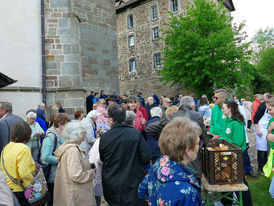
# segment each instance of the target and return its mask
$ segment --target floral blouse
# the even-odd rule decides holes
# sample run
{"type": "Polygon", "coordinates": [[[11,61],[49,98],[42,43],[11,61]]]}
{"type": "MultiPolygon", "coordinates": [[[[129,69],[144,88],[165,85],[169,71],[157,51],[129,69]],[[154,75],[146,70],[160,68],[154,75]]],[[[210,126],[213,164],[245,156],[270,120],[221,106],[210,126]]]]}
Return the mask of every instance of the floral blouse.
{"type": "Polygon", "coordinates": [[[157,160],[152,167],[139,186],[138,192],[138,196],[149,201],[149,205],[154,206],[182,206],[184,205],[189,206],[204,205],[200,192],[201,188],[190,170],[187,166],[177,162],[170,160],[168,156],[165,155],[157,160]]]}

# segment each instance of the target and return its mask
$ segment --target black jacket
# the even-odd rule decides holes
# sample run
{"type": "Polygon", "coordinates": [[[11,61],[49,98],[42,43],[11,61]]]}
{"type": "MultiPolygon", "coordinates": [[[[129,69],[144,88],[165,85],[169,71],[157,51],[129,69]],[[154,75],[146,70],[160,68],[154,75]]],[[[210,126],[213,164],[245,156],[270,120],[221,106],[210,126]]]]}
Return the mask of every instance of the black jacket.
{"type": "Polygon", "coordinates": [[[267,110],[266,103],[264,102],[262,103],[261,103],[256,112],[253,119],[254,120],[254,124],[258,124],[258,123],[263,116],[265,112],[266,108],[267,110]]]}
{"type": "MultiPolygon", "coordinates": [[[[209,141],[209,137],[208,137],[206,128],[203,122],[203,118],[202,115],[188,107],[189,106],[182,106],[184,107],[180,107],[178,112],[177,112],[172,115],[168,115],[160,121],[152,123],[147,126],[145,130],[148,134],[149,135],[157,139],[158,139],[162,130],[167,123],[172,119],[176,117],[184,117],[186,116],[190,118],[190,119],[198,124],[202,130],[202,134],[200,136],[200,140],[204,141],[203,142],[203,146],[207,145],[209,141]]],[[[200,152],[199,152],[196,159],[188,164],[194,171],[194,176],[197,178],[201,178],[202,174],[200,161],[201,161],[200,152]]]]}
{"type": "Polygon", "coordinates": [[[151,158],[151,152],[140,131],[121,123],[113,125],[112,128],[101,136],[99,150],[100,154],[100,158],[103,163],[102,170],[102,181],[104,197],[110,205],[123,205],[132,206],[143,205],[144,201],[137,197],[138,186],[144,177],[144,165],[148,164],[151,158]]]}

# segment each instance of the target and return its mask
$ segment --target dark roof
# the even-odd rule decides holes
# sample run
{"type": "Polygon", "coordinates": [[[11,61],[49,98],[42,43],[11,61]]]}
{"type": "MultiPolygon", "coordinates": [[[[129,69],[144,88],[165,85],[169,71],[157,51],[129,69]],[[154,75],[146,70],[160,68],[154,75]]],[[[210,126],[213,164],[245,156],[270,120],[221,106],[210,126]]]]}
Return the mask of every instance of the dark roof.
{"type": "Polygon", "coordinates": [[[232,0],[226,0],[224,1],[224,5],[229,11],[233,12],[231,11],[235,11],[235,8],[232,0]]]}
{"type": "Polygon", "coordinates": [[[18,81],[16,80],[14,80],[0,72],[0,88],[7,86],[16,82],[18,81]]]}

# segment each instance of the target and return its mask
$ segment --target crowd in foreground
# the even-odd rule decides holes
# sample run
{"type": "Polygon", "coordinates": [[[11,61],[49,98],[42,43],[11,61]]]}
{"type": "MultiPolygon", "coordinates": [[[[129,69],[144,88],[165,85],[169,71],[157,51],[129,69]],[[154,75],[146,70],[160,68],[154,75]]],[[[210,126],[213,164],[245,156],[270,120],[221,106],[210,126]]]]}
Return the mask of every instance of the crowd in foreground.
{"type": "MultiPolygon", "coordinates": [[[[47,205],[100,205],[102,195],[110,206],[159,205],[204,205],[201,193],[201,148],[206,146],[211,139],[224,139],[236,145],[242,149],[244,162],[243,172],[247,175],[253,175],[248,155],[248,138],[245,131],[250,132],[253,121],[257,140],[256,145],[258,152],[258,171],[269,178],[273,176],[274,130],[274,98],[268,94],[258,95],[253,103],[249,102],[247,98],[240,101],[231,98],[225,89],[215,90],[212,105],[204,94],[200,100],[194,96],[177,96],[173,101],[169,98],[163,96],[159,99],[156,95],[148,96],[146,105],[140,93],[132,97],[112,95],[107,98],[102,89],[101,94],[92,93],[86,98],[87,116],[80,110],[75,112],[73,121],[66,113],[61,104],[46,107],[42,102],[37,109],[32,109],[26,112],[26,121],[12,113],[12,105],[7,102],[0,102],[0,149],[1,153],[0,172],[0,205],[30,205],[28,199],[25,188],[33,182],[35,172],[38,164],[43,169],[47,184],[48,192],[47,205]]],[[[244,205],[252,206],[252,197],[249,189],[243,193],[243,201],[244,205]]],[[[274,183],[273,178],[268,192],[274,197],[274,183]]],[[[222,205],[232,205],[233,201],[222,198],[222,205]]],[[[42,186],[37,184],[34,191],[42,192],[42,186]]],[[[244,183],[248,188],[248,183],[244,175],[244,183]]]]}

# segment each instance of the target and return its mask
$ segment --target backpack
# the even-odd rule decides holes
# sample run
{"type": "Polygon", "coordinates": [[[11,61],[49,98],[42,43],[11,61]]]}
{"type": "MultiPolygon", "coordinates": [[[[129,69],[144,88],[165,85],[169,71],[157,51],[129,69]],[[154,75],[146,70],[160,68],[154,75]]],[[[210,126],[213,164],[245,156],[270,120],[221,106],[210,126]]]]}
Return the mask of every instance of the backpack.
{"type": "MultiPolygon", "coordinates": [[[[46,164],[42,163],[41,159],[40,161],[41,154],[42,142],[40,149],[39,147],[38,160],[37,164],[39,164],[43,171],[46,179],[48,181],[50,175],[51,169],[52,164],[46,164]]],[[[51,133],[54,134],[54,148],[52,153],[53,155],[55,151],[57,146],[57,136],[52,132],[48,132],[47,135],[51,133]]]]}

